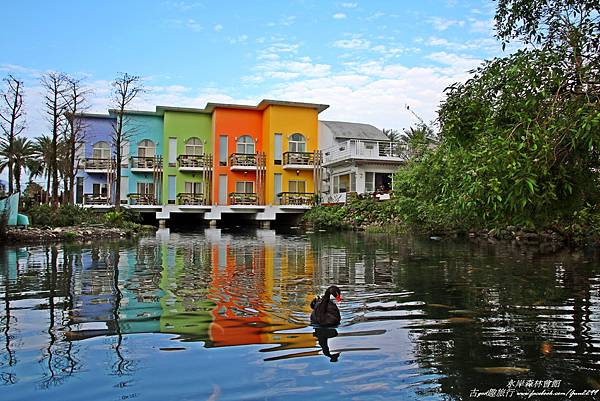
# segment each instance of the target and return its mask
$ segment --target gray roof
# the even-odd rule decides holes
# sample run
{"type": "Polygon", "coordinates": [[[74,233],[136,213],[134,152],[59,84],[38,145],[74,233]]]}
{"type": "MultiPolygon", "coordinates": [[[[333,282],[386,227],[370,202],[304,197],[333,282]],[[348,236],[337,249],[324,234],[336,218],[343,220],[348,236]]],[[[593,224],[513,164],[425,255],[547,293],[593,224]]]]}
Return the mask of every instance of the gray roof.
{"type": "Polygon", "coordinates": [[[334,121],[325,121],[321,120],[321,122],[329,128],[333,134],[335,139],[350,139],[369,140],[386,141],[390,139],[379,129],[369,124],[334,121]]]}

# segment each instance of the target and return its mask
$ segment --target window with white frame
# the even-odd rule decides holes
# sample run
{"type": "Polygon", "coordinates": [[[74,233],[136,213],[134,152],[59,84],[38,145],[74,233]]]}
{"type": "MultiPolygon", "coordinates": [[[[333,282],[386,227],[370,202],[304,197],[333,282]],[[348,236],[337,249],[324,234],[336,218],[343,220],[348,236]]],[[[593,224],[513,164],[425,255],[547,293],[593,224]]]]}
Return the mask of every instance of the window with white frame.
{"type": "Polygon", "coordinates": [[[288,183],[288,188],[289,192],[296,193],[306,193],[306,182],[303,180],[290,180],[288,183]]]}
{"type": "Polygon", "coordinates": [[[93,195],[98,196],[106,197],[108,192],[108,185],[104,183],[95,183],[92,185],[92,189],[93,195]]]}
{"type": "Polygon", "coordinates": [[[365,172],[365,192],[371,193],[370,192],[375,192],[375,173],[371,172],[365,172]]]}
{"type": "Polygon", "coordinates": [[[185,144],[185,154],[198,156],[203,155],[204,151],[203,150],[203,143],[199,138],[193,137],[187,140],[185,144]]]}
{"type": "Polygon", "coordinates": [[[236,183],[236,192],[239,193],[254,193],[254,182],[250,181],[239,181],[237,182],[236,183]]]}
{"type": "Polygon", "coordinates": [[[109,143],[104,141],[99,141],[94,144],[92,148],[92,158],[97,159],[110,159],[111,153],[111,151],[109,143]]]}
{"type": "Polygon", "coordinates": [[[296,133],[292,135],[291,135],[288,142],[288,147],[290,152],[306,152],[306,141],[305,137],[301,134],[300,133],[296,133]]]}
{"type": "Polygon", "coordinates": [[[154,157],[156,153],[156,146],[154,142],[150,140],[146,139],[141,141],[137,144],[137,149],[138,157],[154,157]]]}
{"type": "Polygon", "coordinates": [[[137,185],[137,193],[141,194],[152,195],[154,194],[154,183],[146,183],[138,182],[137,185]]]}
{"type": "Polygon", "coordinates": [[[200,182],[185,182],[185,193],[199,194],[203,193],[202,183],[200,182]]]}
{"type": "Polygon", "coordinates": [[[255,145],[253,140],[251,136],[246,135],[241,137],[237,140],[236,147],[236,151],[237,153],[246,154],[254,154],[255,152],[255,145]]]}

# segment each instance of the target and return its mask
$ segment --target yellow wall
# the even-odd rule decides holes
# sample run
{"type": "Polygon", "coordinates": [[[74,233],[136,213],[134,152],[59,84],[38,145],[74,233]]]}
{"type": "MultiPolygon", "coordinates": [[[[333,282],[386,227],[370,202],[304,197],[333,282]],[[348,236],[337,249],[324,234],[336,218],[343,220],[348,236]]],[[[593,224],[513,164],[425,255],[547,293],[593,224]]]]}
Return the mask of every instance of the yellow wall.
{"type": "Polygon", "coordinates": [[[306,192],[314,192],[313,174],[313,170],[308,170],[300,171],[298,175],[295,170],[284,170],[282,166],[278,165],[274,165],[274,153],[273,140],[275,133],[282,133],[282,153],[288,152],[288,140],[289,136],[295,133],[300,133],[306,137],[306,152],[312,152],[318,149],[318,111],[310,108],[271,105],[266,108],[263,115],[263,149],[266,153],[267,159],[266,198],[267,204],[272,204],[274,195],[274,173],[282,173],[282,191],[289,192],[288,181],[293,180],[304,180],[306,183],[306,192]]]}

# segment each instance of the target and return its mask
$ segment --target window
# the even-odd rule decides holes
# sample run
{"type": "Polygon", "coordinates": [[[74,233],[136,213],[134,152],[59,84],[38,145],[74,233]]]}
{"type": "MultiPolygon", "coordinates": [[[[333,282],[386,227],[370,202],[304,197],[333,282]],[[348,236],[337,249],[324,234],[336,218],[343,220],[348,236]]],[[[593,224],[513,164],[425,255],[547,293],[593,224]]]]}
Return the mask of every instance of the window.
{"type": "Polygon", "coordinates": [[[281,165],[282,163],[282,134],[278,133],[277,132],[274,136],[274,164],[277,165],[281,165]]]}
{"type": "Polygon", "coordinates": [[[174,166],[176,165],[177,153],[177,139],[175,138],[169,138],[169,147],[168,151],[169,163],[170,166],[174,166]]]}
{"type": "Polygon", "coordinates": [[[204,193],[203,192],[202,183],[200,182],[185,182],[185,193],[200,194],[204,193]]]}
{"type": "Polygon", "coordinates": [[[222,134],[219,138],[219,166],[227,166],[228,138],[227,136],[223,135],[222,134]]]}
{"type": "Polygon", "coordinates": [[[168,175],[168,202],[169,204],[173,204],[175,203],[176,195],[176,176],[172,175],[168,175]]]}
{"type": "Polygon", "coordinates": [[[104,141],[99,141],[93,145],[92,152],[92,158],[97,159],[110,159],[110,156],[111,152],[109,143],[104,141]]]}
{"type": "Polygon", "coordinates": [[[153,141],[146,139],[141,141],[140,141],[137,146],[138,153],[138,157],[154,157],[156,152],[156,146],[153,141]]]}
{"type": "Polygon", "coordinates": [[[289,139],[289,151],[292,152],[306,152],[306,142],[305,138],[302,134],[296,133],[292,135],[291,135],[289,139]]]}
{"type": "Polygon", "coordinates": [[[294,180],[290,180],[288,183],[289,192],[296,193],[305,193],[306,191],[306,185],[305,181],[294,180]]]}
{"type": "Polygon", "coordinates": [[[237,140],[236,151],[237,153],[246,154],[254,154],[255,152],[255,147],[253,139],[249,136],[246,135],[241,137],[237,140]]]}
{"type": "Polygon", "coordinates": [[[350,192],[354,191],[355,183],[355,174],[348,174],[338,175],[333,177],[333,193],[341,193],[350,192]]]}
{"type": "Polygon", "coordinates": [[[191,137],[193,138],[188,139],[185,144],[185,154],[188,155],[192,155],[199,156],[204,154],[203,148],[203,144],[201,140],[195,137],[191,137]]]}
{"type": "Polygon", "coordinates": [[[250,181],[239,181],[237,182],[236,183],[236,192],[239,193],[254,193],[254,182],[250,181]]]}
{"type": "Polygon", "coordinates": [[[137,193],[141,194],[152,195],[154,194],[154,183],[142,183],[138,182],[137,185],[137,193]]]}
{"type": "Polygon", "coordinates": [[[365,192],[374,192],[375,190],[375,174],[372,172],[365,172],[365,192]]]}
{"type": "Polygon", "coordinates": [[[93,191],[93,195],[98,196],[106,197],[107,195],[107,191],[108,187],[107,184],[103,183],[102,184],[98,183],[94,183],[92,187],[93,191]]]}

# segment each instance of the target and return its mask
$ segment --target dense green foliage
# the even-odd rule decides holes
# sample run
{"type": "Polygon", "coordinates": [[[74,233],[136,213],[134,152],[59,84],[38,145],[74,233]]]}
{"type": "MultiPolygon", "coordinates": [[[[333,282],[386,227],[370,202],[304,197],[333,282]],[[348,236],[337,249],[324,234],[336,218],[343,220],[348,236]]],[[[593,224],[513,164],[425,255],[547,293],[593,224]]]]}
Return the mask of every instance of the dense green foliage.
{"type": "MultiPolygon", "coordinates": [[[[516,224],[541,228],[566,222],[584,214],[588,216],[597,213],[600,196],[598,173],[600,166],[600,65],[593,62],[595,56],[582,51],[598,40],[596,36],[589,36],[591,23],[582,17],[584,28],[572,24],[561,31],[557,24],[567,21],[551,14],[541,15],[541,8],[529,16],[521,7],[533,2],[517,0],[503,1],[497,15],[499,21],[510,20],[518,30],[499,32],[503,39],[532,35],[531,20],[544,19],[546,27],[551,23],[555,32],[569,31],[564,35],[546,33],[538,40],[545,44],[542,49],[521,50],[512,55],[484,63],[466,83],[453,85],[447,89],[447,99],[440,105],[439,118],[442,141],[436,149],[425,151],[420,160],[413,160],[395,176],[396,201],[407,222],[429,228],[455,228],[494,227],[516,224]],[[512,16],[511,10],[522,14],[512,16]]],[[[562,4],[558,9],[568,15],[568,8],[578,1],[547,1],[541,3],[562,4]]]]}
{"type": "Polygon", "coordinates": [[[101,225],[111,227],[132,229],[138,226],[142,221],[140,214],[137,212],[129,210],[101,212],[90,209],[72,205],[61,206],[55,210],[51,205],[34,205],[23,212],[29,216],[32,225],[40,227],[61,227],[85,225],[101,225]]]}
{"type": "Polygon", "coordinates": [[[304,222],[311,224],[316,229],[363,229],[371,231],[396,231],[404,227],[399,220],[392,216],[398,216],[398,212],[396,204],[392,202],[380,202],[372,198],[353,198],[345,205],[338,205],[316,206],[307,212],[303,217],[304,222]]]}

